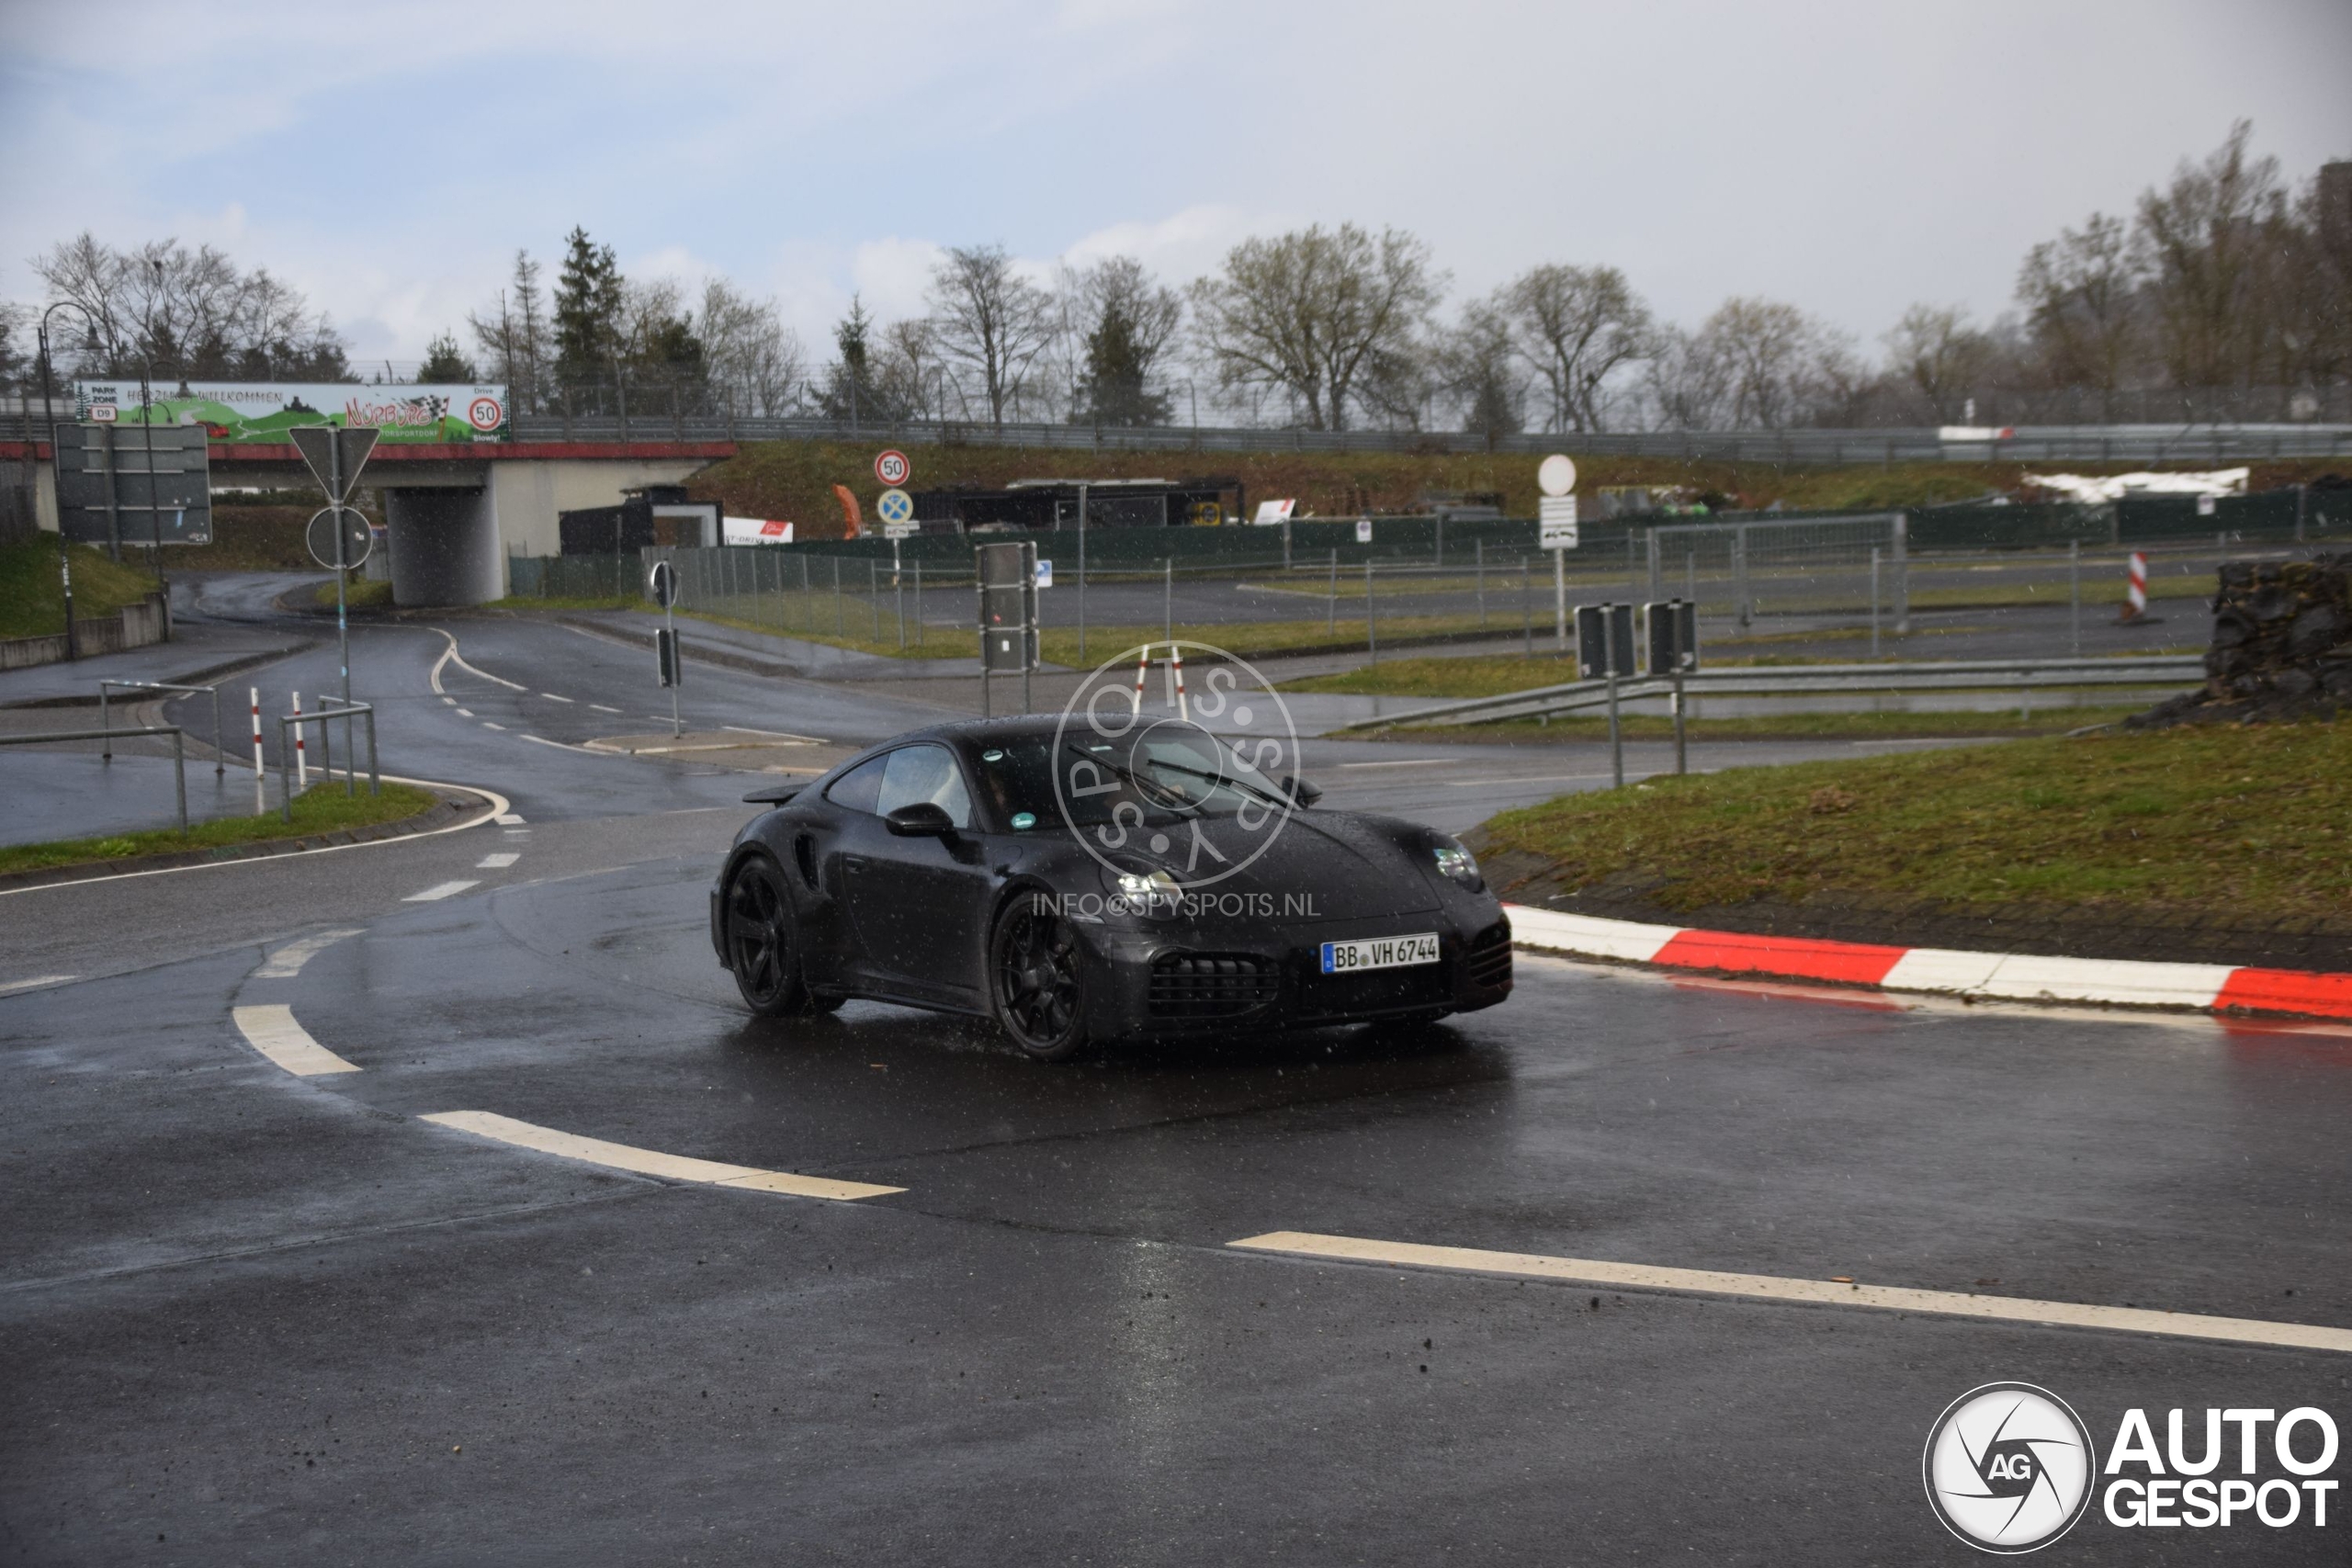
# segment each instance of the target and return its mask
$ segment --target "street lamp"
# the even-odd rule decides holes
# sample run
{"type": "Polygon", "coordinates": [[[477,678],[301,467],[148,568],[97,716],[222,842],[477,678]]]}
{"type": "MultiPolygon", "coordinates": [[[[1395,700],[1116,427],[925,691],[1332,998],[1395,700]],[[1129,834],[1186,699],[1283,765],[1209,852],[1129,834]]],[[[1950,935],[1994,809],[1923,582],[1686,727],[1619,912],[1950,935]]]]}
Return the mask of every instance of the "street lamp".
{"type": "Polygon", "coordinates": [[[95,330],[95,322],[86,308],[73,300],[58,300],[43,312],[38,330],[37,338],[44,406],[51,434],[53,501],[57,515],[60,552],[61,579],[64,609],[66,657],[69,661],[77,658],[70,560],[70,545],[58,486],[60,453],[52,386],[49,328],[50,319],[57,310],[70,307],[81,311],[88,326],[95,330]]]}

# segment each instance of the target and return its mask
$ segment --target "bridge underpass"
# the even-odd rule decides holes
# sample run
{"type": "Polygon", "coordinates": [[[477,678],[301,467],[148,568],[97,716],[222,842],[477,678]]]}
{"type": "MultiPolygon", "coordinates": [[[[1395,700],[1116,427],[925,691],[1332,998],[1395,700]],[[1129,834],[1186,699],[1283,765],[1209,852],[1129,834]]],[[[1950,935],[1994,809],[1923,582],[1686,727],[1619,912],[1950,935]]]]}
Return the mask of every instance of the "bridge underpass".
{"type": "MultiPolygon", "coordinates": [[[[380,445],[369,460],[359,487],[379,496],[388,527],[390,573],[395,603],[401,605],[471,605],[505,596],[509,556],[560,554],[559,514],[565,511],[613,505],[631,488],[677,483],[737,452],[733,441],[617,441],[609,443],[510,443],[380,445]]],[[[209,450],[213,486],[256,486],[291,491],[316,490],[316,482],[292,446],[214,444],[209,450]]],[[[57,527],[50,445],[37,445],[37,515],[44,530],[57,527]]],[[[0,464],[23,462],[24,443],[0,444],[0,464]]]]}

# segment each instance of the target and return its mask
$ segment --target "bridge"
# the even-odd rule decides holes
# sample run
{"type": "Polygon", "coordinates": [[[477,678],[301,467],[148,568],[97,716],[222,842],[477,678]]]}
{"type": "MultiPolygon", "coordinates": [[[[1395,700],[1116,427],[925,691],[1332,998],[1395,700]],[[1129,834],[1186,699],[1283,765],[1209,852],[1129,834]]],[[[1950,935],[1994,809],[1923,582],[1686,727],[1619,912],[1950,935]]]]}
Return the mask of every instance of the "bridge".
{"type": "MultiPolygon", "coordinates": [[[[362,474],[360,486],[379,495],[389,532],[389,560],[395,603],[403,605],[477,604],[506,595],[508,556],[560,554],[559,514],[563,511],[612,505],[629,489],[681,481],[739,450],[733,440],[615,440],[379,445],[362,474]]],[[[215,487],[247,485],[291,491],[315,490],[316,482],[292,445],[217,444],[209,446],[210,477],[215,487]]],[[[31,486],[38,525],[52,532],[58,526],[50,443],[40,439],[0,443],[0,482],[31,486]]]]}

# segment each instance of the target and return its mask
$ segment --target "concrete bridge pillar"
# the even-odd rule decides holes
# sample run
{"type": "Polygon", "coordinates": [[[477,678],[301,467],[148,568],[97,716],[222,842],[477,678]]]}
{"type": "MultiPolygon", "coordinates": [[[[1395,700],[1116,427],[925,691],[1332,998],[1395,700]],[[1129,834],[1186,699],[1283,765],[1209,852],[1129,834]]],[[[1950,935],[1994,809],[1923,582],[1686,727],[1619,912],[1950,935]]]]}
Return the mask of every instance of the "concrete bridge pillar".
{"type": "Polygon", "coordinates": [[[383,492],[394,604],[402,606],[473,605],[504,596],[504,568],[495,504],[488,487],[470,489],[385,489],[383,492]]]}

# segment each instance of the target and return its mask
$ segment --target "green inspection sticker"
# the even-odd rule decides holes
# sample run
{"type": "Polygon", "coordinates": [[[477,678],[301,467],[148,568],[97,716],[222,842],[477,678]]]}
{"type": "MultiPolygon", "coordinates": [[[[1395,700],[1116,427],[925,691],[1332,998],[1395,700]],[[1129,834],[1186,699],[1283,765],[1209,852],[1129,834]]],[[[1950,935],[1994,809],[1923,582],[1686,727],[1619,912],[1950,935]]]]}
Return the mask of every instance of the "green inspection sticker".
{"type": "Polygon", "coordinates": [[[1017,830],[1024,830],[1035,827],[1036,822],[1035,814],[1028,812],[1021,812],[1013,815],[1011,820],[1012,828],[1017,830]]]}

